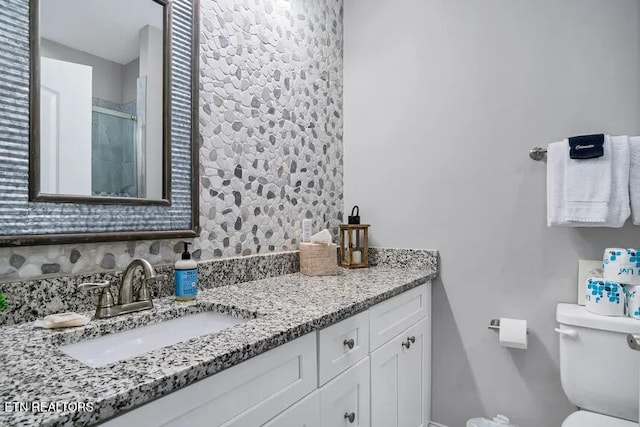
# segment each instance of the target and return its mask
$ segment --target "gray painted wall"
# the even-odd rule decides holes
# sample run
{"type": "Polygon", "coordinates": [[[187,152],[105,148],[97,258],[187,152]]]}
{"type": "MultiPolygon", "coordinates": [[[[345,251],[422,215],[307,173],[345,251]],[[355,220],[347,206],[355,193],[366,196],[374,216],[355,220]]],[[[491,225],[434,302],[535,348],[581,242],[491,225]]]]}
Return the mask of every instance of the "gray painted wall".
{"type": "Polygon", "coordinates": [[[123,65],[96,56],[91,54],[74,49],[47,39],[41,39],[41,56],[68,61],[91,66],[93,67],[93,97],[95,97],[119,104],[123,103],[123,65]]]}
{"type": "Polygon", "coordinates": [[[140,62],[139,58],[138,58],[126,64],[123,68],[123,88],[122,99],[123,103],[128,103],[136,100],[137,96],[137,79],[139,74],[140,62]]]}
{"type": "Polygon", "coordinates": [[[440,249],[442,273],[433,290],[433,419],[450,427],[462,427],[469,417],[505,413],[522,427],[557,426],[574,409],[564,396],[559,379],[558,350],[554,315],[557,302],[576,302],[577,259],[600,259],[606,246],[639,245],[640,228],[627,226],[623,230],[546,228],[545,163],[529,160],[528,149],[573,135],[600,131],[613,134],[637,134],[640,130],[639,97],[640,3],[636,0],[601,1],[597,0],[484,1],[410,0],[350,0],[345,2],[345,97],[345,210],[358,203],[363,222],[370,223],[374,245],[440,249]],[[528,351],[507,350],[499,346],[496,333],[486,329],[489,319],[502,316],[527,319],[532,330],[528,351]]]}
{"type": "Polygon", "coordinates": [[[41,55],[47,57],[88,65],[93,67],[93,96],[101,99],[120,104],[128,103],[136,99],[137,94],[136,83],[139,74],[140,60],[138,58],[125,65],[104,59],[86,52],[80,51],[47,39],[41,39],[41,55]]]}

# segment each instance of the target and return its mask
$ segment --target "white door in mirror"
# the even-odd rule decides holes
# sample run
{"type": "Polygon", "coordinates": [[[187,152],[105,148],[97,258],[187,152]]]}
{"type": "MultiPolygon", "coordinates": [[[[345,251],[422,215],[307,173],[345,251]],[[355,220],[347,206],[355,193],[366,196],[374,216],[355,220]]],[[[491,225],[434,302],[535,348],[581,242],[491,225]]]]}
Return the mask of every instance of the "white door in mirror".
{"type": "Polygon", "coordinates": [[[41,103],[40,110],[41,124],[40,128],[41,136],[40,150],[41,154],[41,174],[40,185],[42,193],[57,194],[90,195],[92,179],[92,149],[91,145],[92,123],[91,109],[92,105],[92,67],[66,61],[41,57],[41,103]],[[77,141],[83,141],[78,145],[77,141]]]}

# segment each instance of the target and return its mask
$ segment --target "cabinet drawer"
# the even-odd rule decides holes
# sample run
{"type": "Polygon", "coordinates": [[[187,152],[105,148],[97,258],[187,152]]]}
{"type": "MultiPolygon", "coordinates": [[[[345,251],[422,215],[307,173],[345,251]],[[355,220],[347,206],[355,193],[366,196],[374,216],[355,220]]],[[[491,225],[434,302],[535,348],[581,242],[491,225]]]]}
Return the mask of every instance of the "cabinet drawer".
{"type": "Polygon", "coordinates": [[[263,425],[263,427],[320,427],[320,401],[319,392],[317,390],[300,401],[269,422],[263,425]]]}
{"type": "Polygon", "coordinates": [[[320,390],[321,427],[370,427],[370,359],[367,357],[325,385],[320,390]]]}
{"type": "Polygon", "coordinates": [[[367,356],[369,348],[369,315],[367,310],[322,330],[318,334],[318,345],[319,355],[318,359],[319,375],[319,385],[322,386],[342,372],[366,356],[367,356]]]}
{"type": "Polygon", "coordinates": [[[431,307],[431,292],[430,281],[425,284],[419,286],[374,306],[369,310],[370,322],[370,351],[374,350],[412,325],[421,319],[430,315],[431,307]]]}
{"type": "Polygon", "coordinates": [[[311,333],[177,391],[109,421],[104,425],[111,426],[149,425],[160,426],[221,427],[260,426],[312,391],[317,388],[317,367],[316,338],[315,333],[311,333]]]}

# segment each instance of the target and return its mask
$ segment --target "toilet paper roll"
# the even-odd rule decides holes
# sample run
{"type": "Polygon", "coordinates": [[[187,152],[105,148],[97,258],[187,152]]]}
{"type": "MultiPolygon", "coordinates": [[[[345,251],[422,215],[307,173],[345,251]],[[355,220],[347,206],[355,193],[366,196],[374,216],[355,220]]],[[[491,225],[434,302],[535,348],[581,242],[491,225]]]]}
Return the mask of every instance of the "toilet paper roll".
{"type": "Polygon", "coordinates": [[[629,284],[636,285],[640,284],[640,249],[626,248],[605,248],[603,259],[604,279],[621,284],[629,284]]]}
{"type": "Polygon", "coordinates": [[[601,278],[591,277],[586,280],[586,310],[596,314],[608,316],[624,316],[626,300],[625,297],[626,293],[625,288],[622,284],[605,280],[601,278]]]}
{"type": "Polygon", "coordinates": [[[626,297],[625,301],[626,315],[631,318],[640,319],[640,285],[626,285],[626,297]]]}
{"type": "Polygon", "coordinates": [[[519,349],[527,349],[528,340],[527,339],[527,324],[526,320],[506,318],[500,318],[500,322],[499,341],[502,346],[519,349]]]}

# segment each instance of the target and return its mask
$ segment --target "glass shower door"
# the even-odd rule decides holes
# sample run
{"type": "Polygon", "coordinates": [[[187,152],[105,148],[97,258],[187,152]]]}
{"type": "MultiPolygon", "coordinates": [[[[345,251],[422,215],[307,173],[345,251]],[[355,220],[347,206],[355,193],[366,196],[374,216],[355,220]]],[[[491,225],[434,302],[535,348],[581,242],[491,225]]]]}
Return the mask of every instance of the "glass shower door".
{"type": "Polygon", "coordinates": [[[120,105],[95,99],[92,111],[92,195],[97,196],[122,197],[140,197],[138,186],[137,169],[137,117],[135,113],[136,105],[135,101],[124,105],[120,105]]]}

